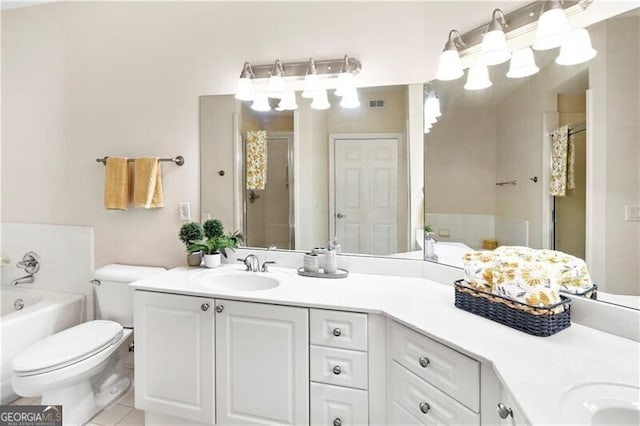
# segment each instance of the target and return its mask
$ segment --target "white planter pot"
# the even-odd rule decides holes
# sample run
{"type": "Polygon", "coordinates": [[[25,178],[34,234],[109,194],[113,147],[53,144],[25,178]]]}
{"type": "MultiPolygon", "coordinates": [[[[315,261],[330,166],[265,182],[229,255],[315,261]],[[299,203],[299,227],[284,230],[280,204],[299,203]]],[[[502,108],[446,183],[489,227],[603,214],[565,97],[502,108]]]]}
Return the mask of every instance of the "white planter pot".
{"type": "Polygon", "coordinates": [[[206,255],[204,255],[204,262],[206,267],[209,268],[215,268],[220,266],[221,262],[221,255],[219,252],[218,254],[206,255]]]}

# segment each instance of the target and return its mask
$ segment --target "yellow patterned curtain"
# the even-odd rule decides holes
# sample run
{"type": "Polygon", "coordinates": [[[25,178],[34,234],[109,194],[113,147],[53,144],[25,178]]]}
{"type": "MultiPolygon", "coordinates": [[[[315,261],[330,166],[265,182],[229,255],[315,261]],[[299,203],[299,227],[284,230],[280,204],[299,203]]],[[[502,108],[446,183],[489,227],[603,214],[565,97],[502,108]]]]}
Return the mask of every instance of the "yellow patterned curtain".
{"type": "Polygon", "coordinates": [[[246,135],[246,188],[249,190],[264,190],[266,185],[267,155],[267,132],[264,130],[259,130],[255,131],[248,131],[246,135]]]}
{"type": "Polygon", "coordinates": [[[573,135],[569,135],[569,126],[565,125],[555,130],[552,134],[552,162],[550,188],[550,194],[553,196],[566,196],[566,189],[575,189],[575,144],[573,135]]]}

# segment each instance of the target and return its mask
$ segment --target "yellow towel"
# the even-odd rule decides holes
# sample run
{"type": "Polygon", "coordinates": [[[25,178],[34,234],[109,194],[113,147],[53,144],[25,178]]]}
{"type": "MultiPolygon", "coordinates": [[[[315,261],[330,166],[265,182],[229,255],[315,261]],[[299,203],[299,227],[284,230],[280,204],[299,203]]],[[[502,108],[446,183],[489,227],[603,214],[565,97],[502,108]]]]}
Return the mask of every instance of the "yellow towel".
{"type": "Polygon", "coordinates": [[[259,130],[255,131],[248,131],[246,137],[246,189],[251,190],[265,190],[267,175],[267,138],[266,140],[267,132],[264,130],[259,130]]]}
{"type": "Polygon", "coordinates": [[[161,168],[157,157],[142,157],[135,159],[134,166],[134,194],[133,196],[134,206],[148,209],[153,208],[160,208],[164,206],[164,199],[162,185],[161,168]]]}
{"type": "Polygon", "coordinates": [[[105,174],[104,205],[106,209],[126,210],[129,203],[129,175],[127,158],[119,157],[108,157],[106,161],[105,174]]]}

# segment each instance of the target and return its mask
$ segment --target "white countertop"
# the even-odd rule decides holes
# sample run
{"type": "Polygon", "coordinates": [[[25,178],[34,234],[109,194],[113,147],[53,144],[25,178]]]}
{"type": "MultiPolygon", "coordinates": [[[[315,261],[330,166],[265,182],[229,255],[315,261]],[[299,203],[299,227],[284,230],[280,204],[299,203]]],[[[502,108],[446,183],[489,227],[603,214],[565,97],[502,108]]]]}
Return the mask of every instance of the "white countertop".
{"type": "Polygon", "coordinates": [[[563,393],[568,389],[587,382],[602,382],[639,385],[640,381],[640,343],[573,323],[568,329],[546,338],[531,336],[454,307],[454,287],[425,279],[363,274],[350,274],[348,278],[339,280],[300,277],[294,268],[272,268],[272,272],[258,274],[277,277],[282,283],[274,289],[255,291],[232,291],[213,289],[201,283],[208,277],[245,270],[242,265],[224,265],[213,270],[181,267],[132,283],[134,289],[229,299],[382,314],[485,363],[491,364],[504,387],[510,392],[530,423],[535,425],[563,423],[560,416],[563,393]]]}

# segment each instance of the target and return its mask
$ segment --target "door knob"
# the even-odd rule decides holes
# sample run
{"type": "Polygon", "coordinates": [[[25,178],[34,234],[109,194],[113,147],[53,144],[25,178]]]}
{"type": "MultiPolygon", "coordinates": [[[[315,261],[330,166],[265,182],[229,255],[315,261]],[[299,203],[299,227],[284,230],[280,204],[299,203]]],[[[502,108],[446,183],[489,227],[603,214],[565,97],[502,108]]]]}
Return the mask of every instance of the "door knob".
{"type": "Polygon", "coordinates": [[[203,303],[201,306],[201,310],[203,311],[207,311],[210,307],[211,306],[207,303],[203,303]]]}
{"type": "Polygon", "coordinates": [[[336,217],[339,219],[345,218],[347,216],[346,214],[338,213],[337,212],[336,217]]]}
{"type": "Polygon", "coordinates": [[[215,308],[216,312],[219,313],[223,312],[224,308],[224,306],[222,305],[217,305],[215,308]]]}

